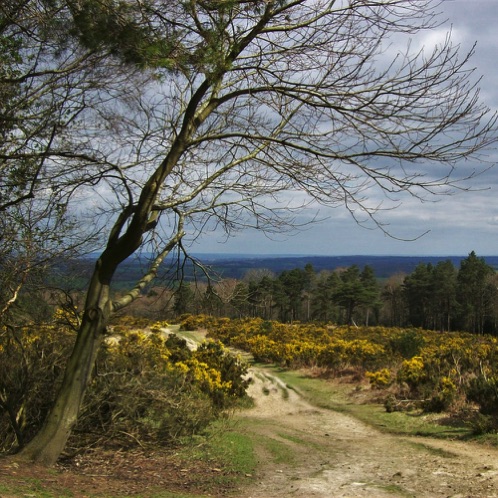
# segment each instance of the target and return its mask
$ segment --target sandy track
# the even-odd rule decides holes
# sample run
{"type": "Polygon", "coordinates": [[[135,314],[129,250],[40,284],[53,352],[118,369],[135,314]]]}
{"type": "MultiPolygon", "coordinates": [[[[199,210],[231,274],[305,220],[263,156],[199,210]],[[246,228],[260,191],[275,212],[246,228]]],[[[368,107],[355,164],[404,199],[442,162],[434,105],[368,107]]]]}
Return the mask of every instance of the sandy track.
{"type": "Polygon", "coordinates": [[[248,392],[255,400],[256,406],[240,415],[255,439],[260,462],[256,484],[240,491],[239,498],[322,497],[472,497],[498,497],[498,451],[491,448],[458,442],[436,440],[427,438],[407,438],[384,434],[345,414],[316,408],[310,405],[280,380],[262,369],[252,369],[252,375],[255,380],[248,392]]]}

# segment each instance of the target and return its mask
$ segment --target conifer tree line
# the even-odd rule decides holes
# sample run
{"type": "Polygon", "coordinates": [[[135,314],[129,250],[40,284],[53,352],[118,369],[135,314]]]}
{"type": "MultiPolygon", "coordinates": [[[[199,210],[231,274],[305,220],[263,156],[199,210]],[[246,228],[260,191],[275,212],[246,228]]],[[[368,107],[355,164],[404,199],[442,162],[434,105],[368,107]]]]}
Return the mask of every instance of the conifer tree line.
{"type": "Polygon", "coordinates": [[[276,274],[268,270],[251,270],[240,280],[228,279],[208,284],[183,283],[176,292],[174,302],[175,314],[192,313],[205,313],[217,316],[239,317],[246,316],[286,322],[301,321],[318,321],[354,325],[379,325],[403,327],[419,327],[427,329],[445,331],[457,330],[480,334],[485,333],[498,334],[498,276],[493,268],[473,251],[456,267],[449,259],[435,264],[421,262],[410,275],[396,274],[383,281],[376,278],[374,271],[369,265],[362,269],[355,265],[345,268],[316,272],[311,264],[276,274]]]}

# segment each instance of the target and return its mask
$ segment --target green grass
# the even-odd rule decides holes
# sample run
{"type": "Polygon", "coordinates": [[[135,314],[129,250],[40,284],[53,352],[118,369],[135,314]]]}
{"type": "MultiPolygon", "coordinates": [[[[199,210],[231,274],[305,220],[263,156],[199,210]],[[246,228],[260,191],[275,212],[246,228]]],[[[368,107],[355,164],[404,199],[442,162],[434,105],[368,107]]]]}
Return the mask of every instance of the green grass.
{"type": "MultiPolygon", "coordinates": [[[[22,478],[22,484],[14,484],[16,483],[9,484],[6,478],[0,486],[0,496],[6,495],[27,498],[70,498],[74,496],[73,493],[67,490],[58,490],[53,492],[47,489],[38,479],[26,478],[22,478]]],[[[14,477],[9,477],[8,480],[14,480],[14,477]]]]}
{"type": "Polygon", "coordinates": [[[247,453],[246,457],[250,459],[254,467],[250,473],[253,473],[257,465],[256,454],[263,454],[265,461],[270,459],[273,463],[285,465],[294,466],[298,464],[299,460],[296,456],[296,450],[292,448],[292,444],[305,445],[311,445],[307,442],[297,437],[280,431],[281,427],[278,420],[272,421],[265,419],[246,417],[241,417],[237,422],[235,429],[238,433],[246,435],[250,442],[246,449],[247,453]],[[259,433],[259,428],[263,429],[264,434],[259,433]]]}
{"type": "Polygon", "coordinates": [[[418,412],[401,412],[387,413],[382,405],[352,405],[350,413],[359,419],[376,427],[381,430],[396,434],[412,436],[423,436],[444,439],[465,439],[471,437],[471,428],[464,426],[455,427],[441,423],[433,422],[430,417],[418,412]]]}
{"type": "Polygon", "coordinates": [[[280,438],[288,440],[296,444],[301,445],[310,446],[310,442],[306,441],[303,439],[296,436],[284,433],[279,433],[277,434],[280,438]]]}
{"type": "Polygon", "coordinates": [[[253,449],[253,443],[249,436],[235,431],[220,434],[216,441],[210,442],[211,451],[224,465],[224,467],[235,473],[245,475],[253,473],[257,465],[257,461],[253,449]]]}
{"type": "Polygon", "coordinates": [[[270,455],[271,460],[276,464],[289,465],[294,466],[296,463],[295,452],[290,449],[286,443],[274,438],[270,437],[259,436],[255,436],[257,443],[261,445],[270,455]]]}
{"type": "Polygon", "coordinates": [[[433,422],[429,416],[416,412],[398,412],[388,413],[382,404],[360,404],[352,401],[350,395],[355,388],[353,384],[341,384],[307,376],[298,371],[289,371],[273,366],[266,366],[258,365],[258,367],[266,369],[274,375],[278,375],[287,385],[288,387],[297,391],[309,402],[318,407],[333,410],[351,415],[367,424],[385,432],[408,436],[424,436],[451,439],[466,439],[471,437],[471,429],[465,426],[456,427],[433,422]]]}
{"type": "Polygon", "coordinates": [[[245,434],[238,422],[222,420],[213,424],[207,436],[194,438],[191,445],[185,447],[179,451],[180,456],[186,460],[200,460],[214,462],[218,465],[223,466],[224,469],[234,474],[234,479],[237,480],[237,476],[252,474],[256,468],[257,462],[254,452],[253,442],[249,436],[245,434]]]}

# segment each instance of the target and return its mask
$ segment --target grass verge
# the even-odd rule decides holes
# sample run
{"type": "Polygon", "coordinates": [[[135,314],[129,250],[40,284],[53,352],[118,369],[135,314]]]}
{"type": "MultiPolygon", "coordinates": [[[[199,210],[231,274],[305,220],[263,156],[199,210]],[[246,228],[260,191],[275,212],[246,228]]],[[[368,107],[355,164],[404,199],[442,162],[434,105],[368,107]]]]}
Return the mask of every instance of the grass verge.
{"type": "MultiPolygon", "coordinates": [[[[362,389],[370,389],[356,384],[345,383],[335,380],[326,380],[313,377],[302,372],[285,370],[275,366],[258,365],[259,368],[267,369],[271,373],[278,376],[286,383],[288,388],[295,390],[309,402],[318,407],[349,414],[361,421],[382,431],[405,436],[424,436],[451,439],[479,439],[473,436],[470,427],[448,425],[431,415],[423,414],[419,412],[398,412],[388,413],[382,404],[369,403],[363,404],[353,400],[355,393],[362,389]]],[[[498,443],[498,435],[494,437],[498,443]]],[[[485,441],[490,442],[489,436],[485,441]]]]}
{"type": "Polygon", "coordinates": [[[223,468],[225,472],[212,480],[217,483],[223,483],[229,486],[234,485],[243,477],[251,477],[257,465],[252,439],[238,428],[238,422],[223,420],[212,424],[210,431],[206,437],[194,438],[190,444],[179,451],[179,455],[183,461],[192,461],[201,460],[223,468]]]}

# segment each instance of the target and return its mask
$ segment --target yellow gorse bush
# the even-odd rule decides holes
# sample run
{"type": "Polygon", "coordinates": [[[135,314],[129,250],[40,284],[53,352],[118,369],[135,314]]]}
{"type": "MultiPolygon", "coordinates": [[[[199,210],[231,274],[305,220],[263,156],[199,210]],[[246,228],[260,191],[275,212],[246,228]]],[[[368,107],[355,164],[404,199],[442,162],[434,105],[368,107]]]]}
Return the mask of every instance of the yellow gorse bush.
{"type": "Polygon", "coordinates": [[[69,327],[74,330],[78,328],[80,324],[80,314],[74,306],[68,309],[58,308],[55,309],[52,319],[58,326],[69,327]]]}
{"type": "Polygon", "coordinates": [[[173,439],[199,432],[233,405],[237,398],[244,396],[247,383],[244,377],[248,368],[231,356],[221,343],[210,341],[200,345],[196,350],[189,349],[185,340],[178,336],[165,333],[166,322],[135,321],[127,318],[113,323],[113,334],[108,337],[104,350],[100,356],[97,370],[105,373],[95,377],[95,394],[90,396],[91,405],[88,411],[93,417],[82,422],[81,430],[94,424],[96,414],[103,433],[111,434],[114,427],[121,434],[134,434],[137,439],[153,440],[166,444],[173,439]]]}
{"type": "Polygon", "coordinates": [[[352,365],[362,368],[373,367],[384,361],[387,355],[383,344],[373,342],[364,337],[351,337],[348,327],[341,327],[331,328],[323,325],[294,323],[286,324],[274,321],[265,321],[259,318],[231,320],[225,319],[220,323],[216,323],[212,318],[207,322],[202,324],[208,328],[210,336],[220,340],[226,344],[235,347],[251,352],[257,361],[268,361],[295,368],[310,366],[318,366],[328,368],[339,368],[352,365]]]}
{"type": "Polygon", "coordinates": [[[195,358],[192,358],[183,362],[178,362],[169,368],[173,370],[177,370],[181,375],[185,376],[186,381],[197,382],[203,389],[212,394],[216,393],[218,391],[223,391],[223,394],[230,395],[230,390],[232,386],[232,381],[223,381],[222,376],[220,371],[195,358]]]}
{"type": "Polygon", "coordinates": [[[410,385],[414,385],[419,383],[423,379],[425,375],[424,364],[423,358],[419,356],[412,358],[408,360],[404,360],[398,373],[398,382],[405,382],[410,385]]]}
{"type": "Polygon", "coordinates": [[[423,401],[428,409],[440,410],[448,406],[456,398],[464,399],[473,379],[478,375],[490,379],[498,369],[498,339],[494,337],[464,333],[441,333],[419,329],[407,329],[380,327],[352,327],[306,323],[287,324],[250,318],[218,321],[210,316],[201,326],[208,330],[209,336],[220,340],[225,344],[251,352],[257,361],[272,362],[289,368],[318,367],[330,370],[332,374],[354,369],[359,373],[365,374],[374,388],[388,387],[396,382],[403,398],[410,398],[423,401]]]}
{"type": "Polygon", "coordinates": [[[376,389],[381,389],[386,387],[390,385],[392,382],[391,370],[384,368],[374,372],[366,372],[366,376],[369,380],[372,387],[376,389]]]}

